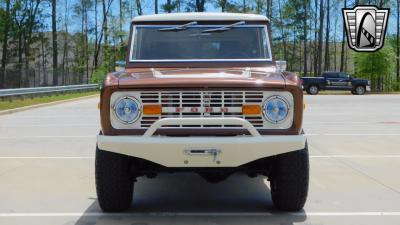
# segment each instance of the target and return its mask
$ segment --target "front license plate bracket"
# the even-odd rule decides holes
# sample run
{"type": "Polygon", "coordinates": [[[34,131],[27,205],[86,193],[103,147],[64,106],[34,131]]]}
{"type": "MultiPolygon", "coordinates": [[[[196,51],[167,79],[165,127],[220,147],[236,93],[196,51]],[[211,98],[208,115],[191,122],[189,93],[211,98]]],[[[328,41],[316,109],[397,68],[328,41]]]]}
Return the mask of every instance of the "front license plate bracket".
{"type": "Polygon", "coordinates": [[[221,154],[222,151],[220,149],[212,148],[190,148],[192,149],[187,149],[184,151],[187,155],[196,156],[212,156],[214,162],[216,161],[219,154],[221,154]]]}

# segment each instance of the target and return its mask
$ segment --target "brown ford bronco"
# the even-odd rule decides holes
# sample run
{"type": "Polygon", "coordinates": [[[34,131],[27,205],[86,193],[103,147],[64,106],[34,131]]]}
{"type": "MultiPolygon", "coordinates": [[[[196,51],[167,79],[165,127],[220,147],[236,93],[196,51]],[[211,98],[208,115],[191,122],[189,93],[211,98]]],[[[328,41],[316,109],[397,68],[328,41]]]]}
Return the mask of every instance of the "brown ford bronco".
{"type": "Polygon", "coordinates": [[[96,161],[96,186],[100,208],[109,213],[128,209],[132,201],[134,183],[139,176],[154,177],[161,172],[195,172],[211,183],[220,182],[236,171],[254,177],[260,175],[268,177],[273,204],[279,209],[291,211],[300,210],[304,206],[308,191],[309,169],[307,142],[302,130],[303,98],[300,79],[294,74],[284,71],[283,64],[275,60],[272,54],[268,19],[260,15],[219,13],[183,13],[135,17],[132,22],[125,69],[107,75],[102,89],[100,105],[101,117],[101,131],[97,138],[96,161]]]}

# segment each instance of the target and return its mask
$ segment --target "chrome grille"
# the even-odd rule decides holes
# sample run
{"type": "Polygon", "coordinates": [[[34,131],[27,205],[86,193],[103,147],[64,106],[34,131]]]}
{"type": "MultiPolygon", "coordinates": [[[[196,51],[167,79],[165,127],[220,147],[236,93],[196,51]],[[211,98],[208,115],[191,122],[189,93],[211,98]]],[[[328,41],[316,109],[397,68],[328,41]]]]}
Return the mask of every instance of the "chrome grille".
{"type": "MultiPolygon", "coordinates": [[[[243,104],[262,104],[263,98],[263,92],[255,91],[162,91],[160,92],[144,91],[139,93],[143,105],[161,104],[162,108],[162,115],[143,115],[140,121],[140,125],[142,128],[146,128],[156,121],[162,118],[191,117],[239,117],[247,120],[256,127],[263,127],[263,120],[262,115],[243,116],[242,109],[243,104]]],[[[227,125],[209,126],[193,125],[186,125],[180,126],[168,126],[171,127],[239,127],[241,126],[227,125]]]]}

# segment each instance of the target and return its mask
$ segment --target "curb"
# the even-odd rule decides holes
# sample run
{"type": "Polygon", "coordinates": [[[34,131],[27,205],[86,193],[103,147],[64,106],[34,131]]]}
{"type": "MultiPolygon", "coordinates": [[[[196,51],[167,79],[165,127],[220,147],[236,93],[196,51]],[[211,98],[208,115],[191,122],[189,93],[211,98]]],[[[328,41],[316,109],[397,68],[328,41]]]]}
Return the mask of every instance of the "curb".
{"type": "Polygon", "coordinates": [[[71,102],[85,99],[92,98],[96,96],[99,96],[99,94],[94,94],[96,95],[92,95],[75,98],[63,100],[55,101],[47,103],[44,103],[27,106],[17,108],[6,110],[0,111],[0,115],[5,115],[28,110],[48,106],[60,104],[68,102],[71,102]]]}

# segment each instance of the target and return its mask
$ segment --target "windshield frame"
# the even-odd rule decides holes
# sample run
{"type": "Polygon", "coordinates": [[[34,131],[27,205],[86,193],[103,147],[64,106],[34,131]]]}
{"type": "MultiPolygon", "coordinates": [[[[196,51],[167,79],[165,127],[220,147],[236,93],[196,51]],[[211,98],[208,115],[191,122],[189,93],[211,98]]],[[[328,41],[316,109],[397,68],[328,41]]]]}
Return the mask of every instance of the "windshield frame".
{"type": "MultiPolygon", "coordinates": [[[[237,25],[231,29],[246,27],[250,27],[263,28],[264,30],[267,43],[267,51],[269,58],[239,59],[144,59],[146,60],[140,59],[134,59],[133,56],[134,46],[135,42],[136,28],[144,27],[149,28],[161,28],[159,29],[166,28],[176,26],[176,24],[171,24],[163,25],[165,24],[159,25],[133,25],[131,33],[131,37],[129,51],[128,59],[129,63],[144,63],[148,62],[153,63],[161,62],[159,63],[170,62],[172,63],[177,62],[204,62],[208,63],[217,62],[271,62],[273,61],[271,48],[270,37],[268,30],[268,26],[265,24],[251,24],[237,25]]],[[[226,26],[226,24],[217,24],[203,25],[196,24],[198,25],[190,25],[185,28],[189,29],[193,27],[216,28],[223,26],[226,26]]]]}

